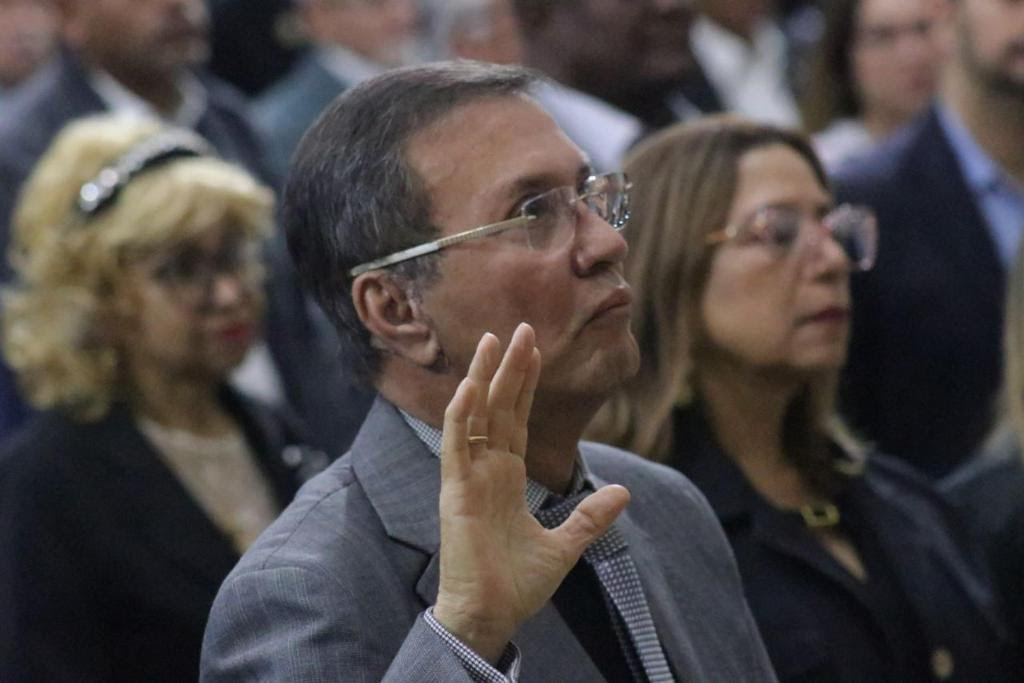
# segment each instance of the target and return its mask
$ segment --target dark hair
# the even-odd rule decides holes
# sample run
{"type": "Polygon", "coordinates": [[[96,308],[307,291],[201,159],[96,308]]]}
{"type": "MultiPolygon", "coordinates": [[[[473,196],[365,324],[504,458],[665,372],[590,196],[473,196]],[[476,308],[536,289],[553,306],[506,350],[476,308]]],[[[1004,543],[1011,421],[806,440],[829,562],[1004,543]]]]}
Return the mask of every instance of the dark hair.
{"type": "Polygon", "coordinates": [[[857,15],[861,0],[830,0],[824,4],[825,27],[816,52],[812,58],[810,80],[802,112],[807,130],[814,132],[822,130],[836,118],[860,116],[862,109],[852,70],[851,55],[857,32],[857,15]]]}
{"type": "MultiPolygon", "coordinates": [[[[440,230],[431,223],[431,200],[415,170],[408,165],[404,151],[413,136],[458,107],[480,99],[524,94],[540,77],[524,68],[457,60],[393,70],[357,86],[338,97],[305,134],[297,148],[283,198],[282,219],[290,251],[301,282],[311,292],[337,330],[342,345],[358,366],[354,369],[363,380],[371,380],[379,369],[380,352],[372,346],[369,332],[361,325],[352,300],[349,270],[357,265],[435,238],[440,230]]],[[[424,257],[391,268],[397,276],[421,285],[437,275],[436,258],[424,257]]]]}

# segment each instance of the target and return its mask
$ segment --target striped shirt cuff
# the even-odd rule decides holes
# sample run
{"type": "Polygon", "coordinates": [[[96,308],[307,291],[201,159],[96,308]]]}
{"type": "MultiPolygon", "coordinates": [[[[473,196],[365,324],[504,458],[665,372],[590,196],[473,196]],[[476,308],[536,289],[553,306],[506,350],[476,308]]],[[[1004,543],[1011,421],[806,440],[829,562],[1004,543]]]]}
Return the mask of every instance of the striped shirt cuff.
{"type": "Polygon", "coordinates": [[[518,679],[521,660],[519,651],[515,644],[510,642],[498,662],[493,666],[440,624],[434,617],[431,608],[424,611],[424,618],[433,631],[450,647],[475,683],[517,683],[518,679]]]}

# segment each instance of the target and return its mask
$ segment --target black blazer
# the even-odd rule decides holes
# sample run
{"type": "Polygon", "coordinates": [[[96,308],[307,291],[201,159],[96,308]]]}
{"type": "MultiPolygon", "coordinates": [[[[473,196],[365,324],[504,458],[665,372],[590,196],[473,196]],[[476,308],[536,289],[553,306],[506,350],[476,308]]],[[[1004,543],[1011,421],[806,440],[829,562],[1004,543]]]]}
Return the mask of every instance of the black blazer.
{"type": "Polygon", "coordinates": [[[1007,675],[1005,632],[994,610],[990,588],[979,576],[976,560],[962,552],[963,537],[951,513],[925,480],[903,464],[883,456],[870,456],[865,470],[836,502],[875,587],[868,591],[810,536],[800,516],[771,507],[751,486],[736,464],[723,453],[698,410],[689,410],[676,415],[677,451],[671,464],[688,476],[704,493],[719,518],[736,555],[747,598],[780,682],[864,683],[924,681],[952,663],[951,677],[942,680],[962,682],[1020,680],[1007,675]]]}
{"type": "Polygon", "coordinates": [[[879,217],[880,239],[878,259],[873,271],[853,277],[853,334],[842,388],[843,410],[853,425],[884,452],[897,454],[935,477],[946,473],[974,452],[992,426],[993,398],[1001,378],[1000,343],[1003,317],[1004,271],[982,216],[973,199],[933,108],[914,124],[871,155],[844,168],[835,180],[838,200],[872,205],[879,217]]]}
{"type": "MultiPolygon", "coordinates": [[[[240,557],[229,540],[204,514],[136,426],[128,410],[120,405],[99,423],[79,424],[53,412],[39,415],[0,451],[0,634],[0,679],[8,683],[31,681],[196,681],[202,637],[211,604],[221,582],[240,557]]],[[[291,501],[300,481],[327,466],[327,456],[300,446],[296,432],[274,412],[229,392],[224,403],[238,420],[282,507],[291,501]]]]}

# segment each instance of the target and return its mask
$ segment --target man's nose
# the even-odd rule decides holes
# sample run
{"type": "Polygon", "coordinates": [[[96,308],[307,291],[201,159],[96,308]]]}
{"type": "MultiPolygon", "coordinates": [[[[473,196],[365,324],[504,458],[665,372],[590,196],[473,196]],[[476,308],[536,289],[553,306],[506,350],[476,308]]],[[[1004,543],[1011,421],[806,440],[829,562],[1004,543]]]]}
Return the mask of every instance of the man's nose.
{"type": "Polygon", "coordinates": [[[581,203],[581,215],[579,216],[573,254],[573,267],[577,275],[586,276],[602,266],[615,265],[623,262],[628,252],[628,245],[623,234],[615,229],[599,215],[581,203]]]}

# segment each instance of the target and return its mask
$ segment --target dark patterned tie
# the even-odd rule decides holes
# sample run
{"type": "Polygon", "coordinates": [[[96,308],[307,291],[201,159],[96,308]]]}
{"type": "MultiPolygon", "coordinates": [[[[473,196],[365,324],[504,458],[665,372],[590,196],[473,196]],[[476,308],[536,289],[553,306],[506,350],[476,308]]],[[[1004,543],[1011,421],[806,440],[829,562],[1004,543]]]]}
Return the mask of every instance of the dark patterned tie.
{"type": "MultiPolygon", "coordinates": [[[[617,528],[613,525],[607,532],[588,547],[584,553],[584,559],[593,567],[604,590],[622,619],[647,681],[651,683],[672,683],[674,680],[662,649],[634,562],[628,552],[628,545],[617,528]]],[[[536,512],[537,519],[547,528],[553,528],[564,522],[579,503],[591,491],[585,491],[566,499],[551,494],[541,509],[536,512]]],[[[622,638],[621,628],[616,622],[615,631],[622,638]]],[[[633,659],[627,656],[632,666],[636,666],[633,659]]],[[[624,644],[628,653],[628,642],[624,644]]]]}

